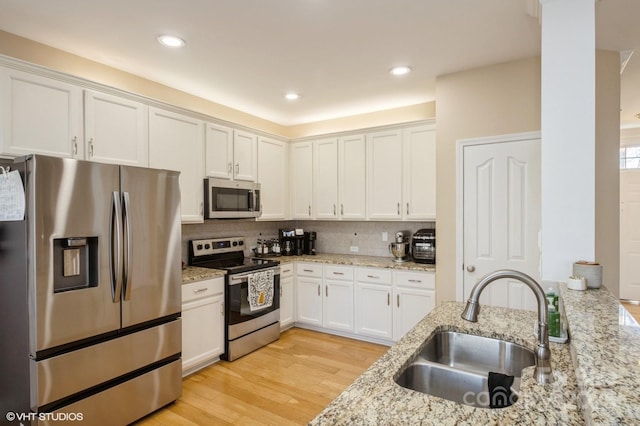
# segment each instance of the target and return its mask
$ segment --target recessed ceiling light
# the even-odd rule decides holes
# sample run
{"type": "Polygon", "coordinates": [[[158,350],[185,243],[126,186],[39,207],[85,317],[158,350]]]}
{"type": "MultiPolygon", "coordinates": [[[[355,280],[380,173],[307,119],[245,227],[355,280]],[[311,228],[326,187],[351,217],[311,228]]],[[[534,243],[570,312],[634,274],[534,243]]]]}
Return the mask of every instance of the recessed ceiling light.
{"type": "Polygon", "coordinates": [[[284,95],[287,100],[298,100],[301,96],[300,94],[296,93],[288,93],[284,95]]]}
{"type": "Polygon", "coordinates": [[[407,66],[396,66],[398,67],[394,67],[389,70],[390,74],[394,75],[395,76],[400,76],[408,74],[411,70],[411,68],[407,66]]]}
{"type": "Polygon", "coordinates": [[[160,42],[159,43],[167,47],[178,48],[182,47],[186,44],[184,40],[176,36],[170,35],[161,35],[156,39],[160,42]]]}

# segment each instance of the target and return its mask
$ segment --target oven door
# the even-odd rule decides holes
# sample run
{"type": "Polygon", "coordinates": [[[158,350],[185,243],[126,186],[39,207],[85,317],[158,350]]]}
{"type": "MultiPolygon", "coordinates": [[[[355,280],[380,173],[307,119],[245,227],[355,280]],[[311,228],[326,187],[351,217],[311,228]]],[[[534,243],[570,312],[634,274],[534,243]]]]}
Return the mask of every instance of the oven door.
{"type": "Polygon", "coordinates": [[[251,310],[249,299],[249,288],[248,277],[251,272],[232,275],[228,276],[226,296],[226,308],[225,315],[227,327],[227,339],[232,340],[279,321],[280,283],[280,267],[275,267],[259,270],[254,272],[266,271],[270,269],[274,270],[272,302],[269,306],[261,309],[251,310]]]}

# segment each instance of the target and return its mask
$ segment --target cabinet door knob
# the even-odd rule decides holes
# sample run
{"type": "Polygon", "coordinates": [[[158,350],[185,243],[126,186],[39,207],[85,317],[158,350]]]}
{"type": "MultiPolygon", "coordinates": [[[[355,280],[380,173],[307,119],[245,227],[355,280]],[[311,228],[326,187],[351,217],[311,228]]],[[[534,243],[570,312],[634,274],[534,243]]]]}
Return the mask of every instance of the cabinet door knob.
{"type": "Polygon", "coordinates": [[[74,136],[72,140],[73,146],[73,152],[74,156],[78,154],[77,143],[77,136],[74,136]]]}
{"type": "Polygon", "coordinates": [[[333,215],[336,216],[336,204],[334,204],[333,207],[333,215]]]}
{"type": "Polygon", "coordinates": [[[410,213],[409,201],[408,203],[407,201],[406,208],[407,206],[406,210],[406,214],[409,215],[410,213]]]}
{"type": "Polygon", "coordinates": [[[476,266],[470,265],[466,267],[466,270],[471,273],[472,272],[474,272],[476,268],[474,267],[476,266]]]}
{"type": "Polygon", "coordinates": [[[236,163],[235,168],[236,166],[236,176],[239,175],[239,163],[236,163]]]}
{"type": "Polygon", "coordinates": [[[399,217],[400,213],[400,203],[397,203],[397,214],[399,217]]]}
{"type": "Polygon", "coordinates": [[[340,207],[341,211],[341,215],[344,215],[344,207],[342,203],[341,205],[341,209],[340,207]]]}
{"type": "Polygon", "coordinates": [[[328,296],[328,288],[329,287],[325,286],[325,294],[327,298],[328,296]]]}
{"type": "Polygon", "coordinates": [[[228,164],[228,174],[231,174],[232,172],[232,164],[230,161],[228,164]]]}
{"type": "Polygon", "coordinates": [[[311,205],[309,205],[308,208],[308,215],[311,216],[311,205]]]}
{"type": "Polygon", "coordinates": [[[318,285],[317,288],[318,292],[318,296],[321,296],[321,292],[320,285],[318,285]]]}
{"type": "Polygon", "coordinates": [[[397,306],[399,309],[400,305],[400,296],[398,293],[397,298],[397,306]]]}
{"type": "Polygon", "coordinates": [[[387,305],[390,306],[390,293],[387,293],[387,305]]]}

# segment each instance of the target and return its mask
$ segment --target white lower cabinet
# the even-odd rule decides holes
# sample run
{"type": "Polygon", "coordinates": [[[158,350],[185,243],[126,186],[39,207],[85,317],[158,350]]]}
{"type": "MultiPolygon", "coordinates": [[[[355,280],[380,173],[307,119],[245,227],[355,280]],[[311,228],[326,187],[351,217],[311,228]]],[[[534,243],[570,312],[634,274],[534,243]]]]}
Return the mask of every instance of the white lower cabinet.
{"type": "Polygon", "coordinates": [[[356,280],[355,304],[356,320],[356,333],[363,335],[390,340],[393,338],[393,324],[391,299],[392,295],[392,275],[390,270],[371,268],[355,268],[356,280]]]}
{"type": "Polygon", "coordinates": [[[397,341],[410,330],[435,307],[435,274],[432,272],[394,272],[393,313],[393,340],[397,341]]]}
{"type": "Polygon", "coordinates": [[[354,332],[353,275],[353,267],[346,266],[326,265],[318,263],[298,263],[296,267],[297,284],[296,289],[296,323],[310,325],[327,329],[349,332],[354,332]]]}
{"type": "Polygon", "coordinates": [[[326,328],[349,332],[354,332],[354,296],[353,267],[347,266],[324,265],[324,291],[323,314],[323,326],[326,328]]]}
{"type": "Polygon", "coordinates": [[[323,323],[322,292],[322,264],[297,263],[296,268],[296,287],[295,291],[296,295],[296,322],[304,324],[322,327],[323,323]]]}
{"type": "Polygon", "coordinates": [[[184,284],[182,288],[182,365],[183,377],[217,360],[224,351],[224,277],[184,284]]]}
{"type": "Polygon", "coordinates": [[[281,271],[280,276],[280,327],[282,331],[293,326],[295,319],[295,303],[294,280],[294,276],[293,271],[294,267],[294,263],[280,264],[281,271]]]}
{"type": "Polygon", "coordinates": [[[411,329],[435,307],[435,273],[428,271],[401,271],[383,268],[358,267],[330,264],[312,263],[297,263],[295,267],[296,273],[296,324],[324,330],[355,338],[383,343],[388,343],[398,340],[411,329]]]}

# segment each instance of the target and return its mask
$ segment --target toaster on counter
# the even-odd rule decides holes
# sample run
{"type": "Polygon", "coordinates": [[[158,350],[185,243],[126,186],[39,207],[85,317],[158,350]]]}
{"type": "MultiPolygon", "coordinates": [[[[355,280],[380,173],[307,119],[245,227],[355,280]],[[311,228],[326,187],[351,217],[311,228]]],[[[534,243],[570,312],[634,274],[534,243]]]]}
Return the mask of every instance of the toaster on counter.
{"type": "Polygon", "coordinates": [[[435,264],[436,260],[436,250],[435,229],[420,229],[413,234],[412,239],[412,256],[415,263],[435,264]]]}

